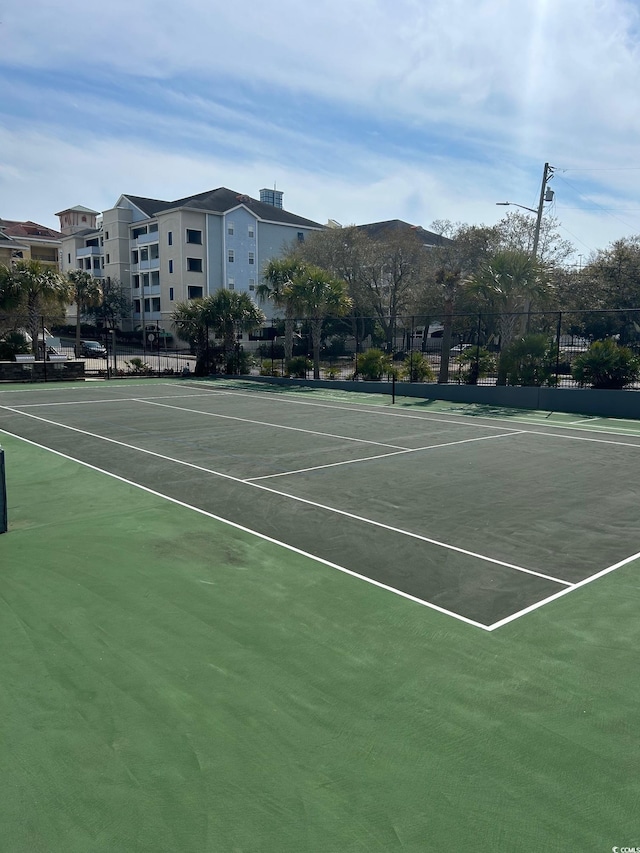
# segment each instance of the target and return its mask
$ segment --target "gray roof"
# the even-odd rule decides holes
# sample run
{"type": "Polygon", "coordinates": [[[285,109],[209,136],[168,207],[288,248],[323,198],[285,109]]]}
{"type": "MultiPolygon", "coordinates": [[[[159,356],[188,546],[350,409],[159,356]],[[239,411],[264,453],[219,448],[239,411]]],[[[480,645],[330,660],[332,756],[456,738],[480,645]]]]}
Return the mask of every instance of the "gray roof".
{"type": "Polygon", "coordinates": [[[422,240],[424,244],[431,246],[443,246],[453,242],[444,236],[415,225],[396,219],[386,221],[361,225],[356,227],[365,232],[369,237],[373,238],[382,237],[396,233],[402,232],[409,233],[414,233],[422,240]]]}
{"type": "Polygon", "coordinates": [[[237,207],[242,204],[252,211],[260,219],[295,226],[319,229],[325,228],[322,224],[312,221],[266,203],[256,200],[244,194],[222,187],[213,190],[182,198],[171,202],[153,199],[149,199],[125,194],[128,199],[147,215],[152,217],[163,211],[179,208],[186,208],[198,210],[205,212],[224,213],[237,207]]]}

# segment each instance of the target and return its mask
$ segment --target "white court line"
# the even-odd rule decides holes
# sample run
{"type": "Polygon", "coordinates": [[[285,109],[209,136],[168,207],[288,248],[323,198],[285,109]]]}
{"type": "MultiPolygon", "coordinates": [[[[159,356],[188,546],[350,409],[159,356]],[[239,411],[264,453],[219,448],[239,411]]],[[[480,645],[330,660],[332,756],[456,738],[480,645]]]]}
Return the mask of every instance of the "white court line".
{"type": "Polygon", "coordinates": [[[565,426],[570,426],[580,424],[587,422],[591,422],[605,419],[601,417],[592,416],[594,417],[585,417],[577,421],[571,421],[566,423],[565,426]]]}
{"type": "MultiPolygon", "coordinates": [[[[140,402],[141,398],[135,397],[118,397],[114,398],[109,398],[82,400],[64,401],[52,401],[44,403],[14,404],[14,408],[27,409],[45,407],[80,406],[107,403],[134,402],[140,402]]],[[[166,395],[151,396],[143,399],[148,400],[180,399],[185,398],[198,399],[202,399],[202,394],[192,394],[166,395]]]]}
{"type": "MultiPolygon", "coordinates": [[[[257,395],[277,403],[283,403],[317,407],[372,414],[377,414],[389,417],[403,418],[444,423],[460,426],[460,422],[448,420],[442,417],[428,413],[422,414],[410,414],[398,411],[389,411],[388,404],[380,404],[356,402],[350,405],[342,405],[276,397],[268,392],[255,391],[247,392],[218,389],[202,388],[203,391],[220,396],[238,396],[251,398],[257,395]]],[[[504,426],[498,426],[481,422],[489,419],[503,423],[524,423],[540,426],[544,424],[544,416],[536,417],[515,416],[511,418],[482,415],[473,416],[465,413],[448,412],[449,417],[466,418],[470,421],[463,422],[465,426],[487,429],[504,429],[504,426]]],[[[620,427],[621,432],[617,432],[612,428],[602,429],[601,433],[614,435],[619,434],[625,435],[625,427],[620,427]]],[[[593,430],[576,426],[566,426],[572,431],[582,431],[592,434],[593,430]]],[[[555,424],[549,428],[564,429],[563,424],[555,424]]],[[[636,435],[640,436],[640,419],[636,435]]],[[[625,419],[629,423],[634,422],[630,419],[625,419]]]]}
{"type": "Polygon", "coordinates": [[[386,458],[391,456],[395,456],[407,453],[413,453],[475,442],[508,437],[523,434],[521,431],[488,436],[474,437],[474,438],[415,448],[406,449],[392,453],[377,456],[339,462],[316,466],[257,477],[245,478],[244,482],[249,483],[270,478],[288,476],[294,474],[302,473],[350,464],[386,458]]]}
{"type": "Polygon", "coordinates": [[[136,398],[135,402],[161,407],[168,408],[177,411],[199,414],[204,416],[252,424],[252,425],[265,426],[273,428],[299,432],[319,436],[391,448],[403,452],[411,449],[403,446],[390,444],[319,431],[267,422],[236,416],[232,416],[192,409],[180,406],[173,406],[166,403],[161,403],[153,401],[147,398],[136,398]]]}
{"type": "Polygon", "coordinates": [[[397,589],[288,544],[234,522],[195,506],[179,500],[103,469],[13,433],[1,428],[0,432],[31,445],[114,479],[152,495],[248,534],[255,536],[262,540],[283,548],[291,552],[309,559],[397,595],[445,615],[486,631],[488,627],[484,624],[397,589]]]}
{"type": "Polygon", "coordinates": [[[496,622],[489,626],[487,630],[492,631],[505,625],[553,601],[610,573],[625,565],[634,561],[640,559],[640,552],[626,558],[613,565],[608,567],[581,581],[575,583],[566,589],[560,591],[503,619],[496,622]]]}
{"type": "Polygon", "coordinates": [[[571,586],[569,582],[558,578],[468,550],[437,540],[342,510],[268,487],[258,483],[248,482],[239,478],[140,447],[63,424],[30,413],[17,411],[5,406],[0,408],[4,408],[26,417],[91,437],[186,467],[214,475],[233,482],[261,490],[301,503],[361,522],[368,525],[432,544],[445,549],[523,573],[536,576],[564,586],[571,586]]]}

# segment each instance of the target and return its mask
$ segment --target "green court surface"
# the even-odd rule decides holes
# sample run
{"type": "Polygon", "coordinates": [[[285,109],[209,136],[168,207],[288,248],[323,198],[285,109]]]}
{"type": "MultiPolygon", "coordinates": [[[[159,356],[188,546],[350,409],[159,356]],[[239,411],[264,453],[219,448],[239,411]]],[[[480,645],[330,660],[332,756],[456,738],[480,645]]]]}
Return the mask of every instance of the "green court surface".
{"type": "Polygon", "coordinates": [[[512,851],[609,850],[638,843],[640,804],[637,740],[639,616],[638,423],[404,400],[340,393],[254,389],[242,382],[124,382],[0,388],[0,441],[6,456],[9,532],[0,537],[0,719],[0,850],[82,853],[125,851],[275,851],[512,851]]]}

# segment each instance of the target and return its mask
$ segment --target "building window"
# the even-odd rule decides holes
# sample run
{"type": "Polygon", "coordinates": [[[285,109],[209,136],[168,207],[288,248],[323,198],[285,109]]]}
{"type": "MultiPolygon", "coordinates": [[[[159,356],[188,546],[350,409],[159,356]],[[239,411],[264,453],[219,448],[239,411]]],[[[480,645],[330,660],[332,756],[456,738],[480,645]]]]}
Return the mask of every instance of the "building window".
{"type": "Polygon", "coordinates": [[[169,289],[169,297],[170,301],[174,301],[174,289],[175,288],[171,287],[169,289]]]}
{"type": "Polygon", "coordinates": [[[186,242],[193,244],[202,244],[202,231],[198,230],[186,229],[186,242]]]}
{"type": "Polygon", "coordinates": [[[149,252],[148,248],[144,248],[140,250],[140,260],[141,262],[145,262],[149,260],[149,252]]]}
{"type": "Polygon", "coordinates": [[[106,263],[109,264],[110,262],[110,255],[108,252],[106,255],[106,263]]]}
{"type": "Polygon", "coordinates": [[[229,236],[233,236],[234,234],[234,223],[229,221],[227,229],[227,232],[229,236]]]}
{"type": "Polygon", "coordinates": [[[144,273],[142,276],[142,282],[143,288],[147,288],[148,287],[150,282],[149,279],[149,273],[144,273]]]}
{"type": "Polygon", "coordinates": [[[150,260],[155,260],[159,259],[159,245],[157,244],[151,244],[149,248],[150,252],[150,260]]]}
{"type": "Polygon", "coordinates": [[[254,264],[254,257],[255,257],[253,252],[249,252],[248,261],[249,264],[252,265],[254,264]]]}
{"type": "Polygon", "coordinates": [[[248,234],[249,238],[254,238],[255,234],[254,227],[254,225],[252,224],[248,226],[248,234]]]}
{"type": "Polygon", "coordinates": [[[107,231],[105,231],[105,239],[109,240],[109,232],[107,231]]]}
{"type": "Polygon", "coordinates": [[[149,226],[149,233],[153,233],[158,232],[158,224],[156,223],[151,223],[149,226]]]}
{"type": "Polygon", "coordinates": [[[173,241],[172,238],[172,232],[170,231],[168,231],[167,236],[168,245],[171,246],[173,241]]]}
{"type": "Polygon", "coordinates": [[[250,292],[256,291],[255,290],[255,283],[251,283],[254,281],[250,279],[249,282],[249,286],[248,288],[250,292]]]}
{"type": "Polygon", "coordinates": [[[131,263],[136,266],[139,262],[139,253],[137,250],[133,250],[131,254],[131,263]]]}
{"type": "Polygon", "coordinates": [[[304,242],[305,238],[304,233],[302,232],[297,232],[297,238],[298,242],[304,242]]]}
{"type": "Polygon", "coordinates": [[[141,304],[139,299],[135,299],[137,300],[134,300],[134,312],[137,314],[141,313],[140,312],[140,304],[141,304]]]}
{"type": "Polygon", "coordinates": [[[148,227],[144,226],[142,227],[134,228],[133,230],[132,237],[135,241],[138,237],[144,234],[147,234],[147,228],[148,227]]]}
{"type": "Polygon", "coordinates": [[[228,261],[229,263],[233,263],[235,259],[235,255],[234,250],[230,249],[228,252],[228,261]]]}
{"type": "Polygon", "coordinates": [[[100,269],[100,258],[93,258],[93,269],[100,269]]]}
{"type": "Polygon", "coordinates": [[[135,289],[139,289],[140,285],[140,278],[139,274],[135,274],[132,276],[133,288],[135,289]]]}
{"type": "Polygon", "coordinates": [[[161,310],[161,302],[160,298],[156,297],[151,299],[152,305],[152,309],[150,309],[154,312],[160,312],[161,310]]]}
{"type": "Polygon", "coordinates": [[[160,275],[159,271],[155,271],[151,272],[151,286],[154,287],[159,287],[160,283],[160,275]]]}
{"type": "Polygon", "coordinates": [[[187,258],[187,271],[192,272],[202,272],[203,268],[203,264],[202,259],[198,258],[187,258]]]}
{"type": "Polygon", "coordinates": [[[150,311],[150,299],[145,297],[144,302],[144,309],[145,313],[149,313],[150,311]]]}
{"type": "Polygon", "coordinates": [[[235,290],[235,279],[231,277],[227,279],[227,286],[229,290],[235,290]]]}
{"type": "Polygon", "coordinates": [[[68,253],[68,264],[71,264],[71,255],[72,254],[68,253]]]}
{"type": "Polygon", "coordinates": [[[173,274],[173,261],[171,258],[168,262],[168,272],[171,274],[173,274]]]}
{"type": "Polygon", "coordinates": [[[203,297],[203,286],[193,286],[189,285],[187,288],[187,295],[188,299],[195,299],[203,297]]]}

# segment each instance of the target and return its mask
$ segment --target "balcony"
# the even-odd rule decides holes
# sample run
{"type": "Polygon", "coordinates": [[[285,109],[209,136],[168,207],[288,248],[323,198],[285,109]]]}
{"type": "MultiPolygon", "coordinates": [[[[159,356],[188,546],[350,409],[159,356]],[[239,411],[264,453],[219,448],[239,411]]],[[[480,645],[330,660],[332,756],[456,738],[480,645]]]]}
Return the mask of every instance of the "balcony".
{"type": "Polygon", "coordinates": [[[158,243],[159,239],[158,231],[154,231],[146,234],[139,235],[136,239],[131,241],[133,244],[138,246],[145,245],[152,243],[158,243]]]}
{"type": "Polygon", "coordinates": [[[97,246],[90,246],[78,249],[76,253],[76,259],[86,258],[92,256],[100,256],[103,252],[101,247],[97,246]]]}

